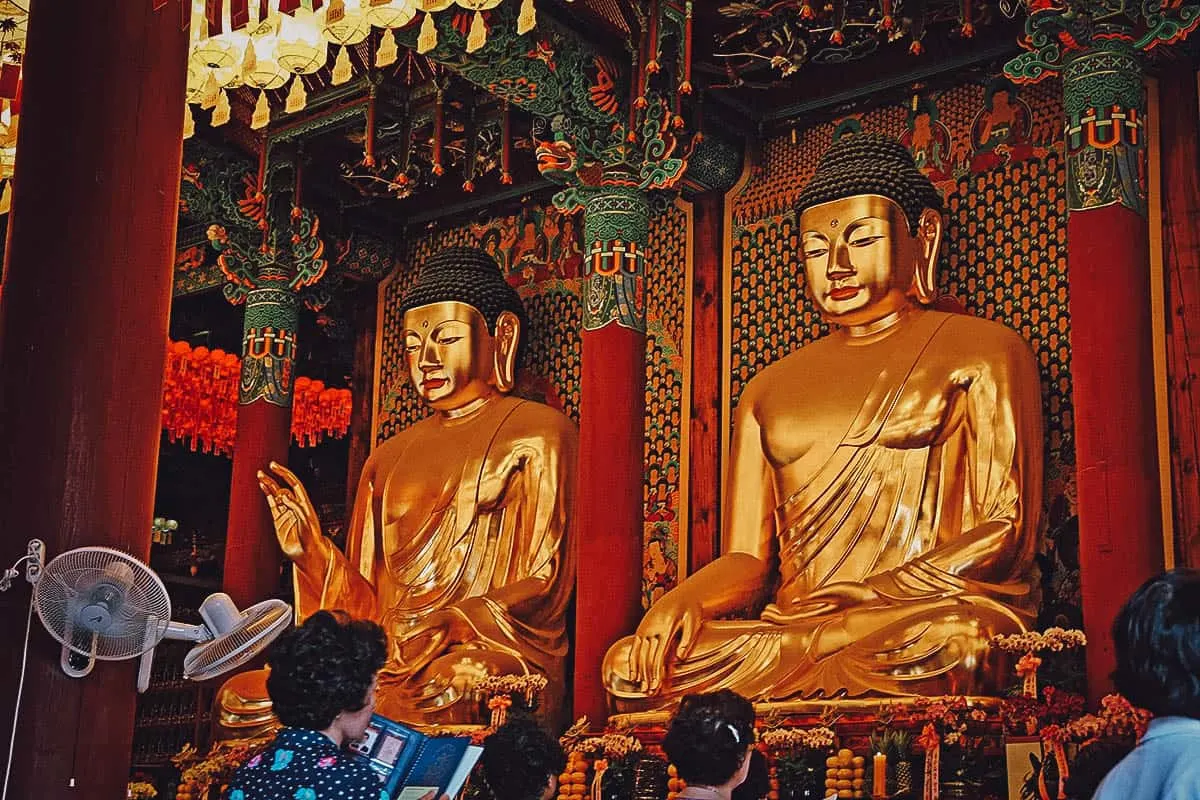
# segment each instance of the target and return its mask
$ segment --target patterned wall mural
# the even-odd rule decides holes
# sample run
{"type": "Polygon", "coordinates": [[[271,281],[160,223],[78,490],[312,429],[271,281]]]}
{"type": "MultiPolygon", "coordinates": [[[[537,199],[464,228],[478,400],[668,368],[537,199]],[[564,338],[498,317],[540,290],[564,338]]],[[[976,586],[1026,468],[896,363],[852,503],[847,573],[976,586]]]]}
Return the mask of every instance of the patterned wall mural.
{"type": "MultiPolygon", "coordinates": [[[[404,292],[416,275],[416,267],[433,251],[452,245],[476,245],[493,254],[524,301],[529,320],[525,365],[515,393],[553,406],[579,421],[582,316],[580,276],[583,249],[581,215],[564,215],[552,208],[530,203],[519,213],[455,227],[435,228],[411,239],[405,261],[381,286],[382,311],[377,372],[376,443],[383,441],[428,414],[409,382],[402,358],[399,305],[404,292]]],[[[681,207],[669,206],[651,220],[647,268],[648,298],[646,452],[643,599],[647,603],[675,584],[678,575],[680,522],[685,505],[686,453],[681,431],[686,397],[686,330],[687,258],[690,226],[687,213],[681,207]]]]}
{"type": "Polygon", "coordinates": [[[1061,85],[1055,80],[1018,90],[1006,81],[963,85],[898,106],[889,106],[768,140],[757,168],[733,203],[728,307],[730,315],[728,398],[731,409],[747,381],[764,366],[829,331],[806,292],[798,261],[799,235],[790,206],[836,136],[857,130],[889,133],[905,142],[946,198],[946,228],[940,275],[944,307],[996,320],[1016,330],[1030,342],[1041,368],[1046,439],[1046,543],[1039,559],[1042,572],[1042,624],[1080,624],[1066,249],[1066,195],[1062,133],[1061,85]]]}

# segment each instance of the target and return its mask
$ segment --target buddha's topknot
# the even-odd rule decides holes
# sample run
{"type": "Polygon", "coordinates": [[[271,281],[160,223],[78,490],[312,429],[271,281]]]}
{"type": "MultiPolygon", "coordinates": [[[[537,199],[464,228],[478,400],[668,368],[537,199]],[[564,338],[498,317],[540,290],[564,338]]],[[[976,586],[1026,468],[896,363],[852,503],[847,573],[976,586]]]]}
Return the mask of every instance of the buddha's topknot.
{"type": "Polygon", "coordinates": [[[891,198],[904,210],[911,232],[916,232],[921,213],[925,208],[942,211],[942,198],[930,180],[917,167],[909,150],[898,141],[882,134],[863,133],[843,136],[824,154],[812,178],[798,196],[795,209],[797,216],[806,209],[816,205],[853,196],[871,194],[891,198]]]}
{"type": "Polygon", "coordinates": [[[489,331],[495,333],[497,321],[502,312],[508,311],[517,316],[521,323],[524,341],[527,334],[527,320],[522,301],[516,291],[505,279],[497,261],[484,250],[472,247],[447,247],[429,256],[422,264],[416,281],[405,294],[401,302],[401,314],[420,306],[443,302],[459,302],[472,306],[480,312],[487,324],[489,331]]]}

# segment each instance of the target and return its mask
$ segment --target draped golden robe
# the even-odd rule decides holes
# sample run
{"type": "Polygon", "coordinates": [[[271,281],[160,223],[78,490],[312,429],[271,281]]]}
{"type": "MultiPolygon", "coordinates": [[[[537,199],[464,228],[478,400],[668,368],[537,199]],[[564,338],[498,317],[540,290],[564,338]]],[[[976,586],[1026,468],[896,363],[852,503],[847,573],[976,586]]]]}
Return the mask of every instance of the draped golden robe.
{"type": "Polygon", "coordinates": [[[629,674],[632,636],[609,651],[604,672],[618,711],[660,708],[685,693],[729,688],[759,701],[869,695],[988,693],[1002,689],[999,669],[988,667],[987,640],[992,634],[1024,631],[1033,604],[1029,576],[1037,546],[1042,474],[1040,382],[1032,353],[1016,332],[975,317],[914,309],[887,336],[856,341],[839,333],[817,341],[761,371],[745,389],[738,407],[725,509],[723,553],[744,553],[774,565],[775,584],[761,587],[757,607],[742,610],[743,619],[705,620],[689,653],[668,657],[663,691],[650,697],[629,674]]]}
{"type": "Polygon", "coordinates": [[[380,446],[364,468],[345,554],[332,547],[325,563],[295,572],[297,611],[301,619],[320,609],[338,609],[382,623],[392,643],[389,660],[380,676],[379,713],[414,722],[470,722],[473,703],[457,703],[471,675],[542,673],[551,681],[542,698],[552,719],[563,703],[567,609],[574,585],[575,565],[570,533],[577,441],[575,425],[560,412],[540,404],[500,395],[476,412],[460,418],[432,417],[415,424],[380,446]],[[440,610],[460,615],[469,630],[464,642],[450,642],[429,664],[413,673],[401,651],[413,627],[440,610]]]}

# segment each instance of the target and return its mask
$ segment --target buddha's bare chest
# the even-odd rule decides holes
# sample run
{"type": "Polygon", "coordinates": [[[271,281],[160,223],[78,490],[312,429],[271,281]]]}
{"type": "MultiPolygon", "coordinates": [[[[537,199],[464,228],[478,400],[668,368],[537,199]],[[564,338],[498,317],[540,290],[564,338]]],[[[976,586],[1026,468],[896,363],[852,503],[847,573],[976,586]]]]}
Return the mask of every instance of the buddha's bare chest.
{"type": "MultiPolygon", "coordinates": [[[[774,468],[792,473],[804,470],[803,463],[812,463],[814,470],[835,447],[864,443],[863,434],[870,433],[870,440],[897,447],[921,447],[940,434],[951,416],[952,390],[947,369],[931,357],[922,365],[913,353],[879,346],[830,348],[814,357],[780,365],[770,384],[763,386],[756,407],[764,454],[774,468]]],[[[807,475],[793,474],[793,478],[804,481],[807,475]]]]}

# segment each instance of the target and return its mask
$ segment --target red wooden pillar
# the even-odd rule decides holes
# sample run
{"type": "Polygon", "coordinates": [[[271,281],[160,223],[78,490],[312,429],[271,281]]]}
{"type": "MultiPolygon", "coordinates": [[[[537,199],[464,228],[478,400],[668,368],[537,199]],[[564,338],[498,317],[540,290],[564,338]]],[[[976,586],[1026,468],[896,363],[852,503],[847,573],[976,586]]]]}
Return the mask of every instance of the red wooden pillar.
{"type": "MultiPolygon", "coordinates": [[[[45,540],[49,558],[83,545],[108,545],[147,559],[149,552],[178,209],[188,34],[180,0],[115,3],[43,2],[33,8],[29,23],[16,173],[0,311],[0,561],[9,563],[24,553],[27,538],[45,540]]],[[[9,798],[120,798],[126,793],[134,724],[136,662],[100,663],[86,679],[69,679],[59,668],[59,649],[34,620],[8,791],[9,798]]],[[[0,722],[7,742],[20,667],[29,591],[22,583],[0,597],[0,722]]]]}
{"type": "Polygon", "coordinates": [[[693,271],[692,300],[692,355],[691,374],[692,388],[689,473],[689,530],[680,535],[688,535],[688,572],[693,573],[711,561],[718,553],[721,459],[720,446],[722,294],[722,262],[724,255],[725,191],[719,189],[702,192],[693,199],[692,263],[693,271]]]}
{"type": "Polygon", "coordinates": [[[346,519],[348,520],[355,501],[359,480],[372,448],[373,396],[372,390],[375,374],[375,348],[378,312],[378,283],[370,282],[357,287],[353,293],[354,355],[351,380],[352,406],[349,433],[349,448],[347,474],[346,519]]]}
{"type": "Polygon", "coordinates": [[[1074,55],[1063,68],[1066,121],[1068,200],[1068,257],[1080,541],[1080,557],[1089,693],[1094,699],[1108,692],[1114,661],[1111,627],[1118,609],[1139,585],[1163,568],[1160,489],[1158,476],[1146,203],[1144,122],[1145,102],[1138,54],[1119,40],[1099,40],[1092,48],[1074,55]]]}
{"type": "Polygon", "coordinates": [[[283,556],[276,539],[272,517],[258,484],[257,471],[266,471],[271,460],[287,466],[290,437],[298,308],[296,294],[288,288],[286,270],[264,269],[259,287],[247,293],[245,309],[242,370],[222,587],[241,608],[277,595],[283,556]]]}
{"type": "Polygon", "coordinates": [[[648,240],[649,206],[644,192],[624,186],[605,186],[591,191],[585,198],[584,223],[587,246],[584,267],[578,511],[576,539],[579,543],[574,674],[574,715],[586,715],[596,723],[607,718],[607,701],[600,668],[607,649],[618,639],[633,632],[642,615],[641,601],[644,459],[645,390],[645,280],[644,253],[648,240]]]}
{"type": "Polygon", "coordinates": [[[1193,323],[1200,305],[1200,182],[1195,165],[1200,162],[1200,148],[1197,141],[1197,121],[1200,117],[1195,66],[1189,63],[1175,64],[1159,78],[1159,96],[1166,101],[1160,103],[1162,155],[1161,160],[1164,258],[1167,281],[1166,293],[1169,400],[1171,425],[1174,528],[1177,535],[1177,556],[1181,565],[1200,569],[1200,387],[1194,376],[1200,374],[1200,326],[1193,323]]]}

